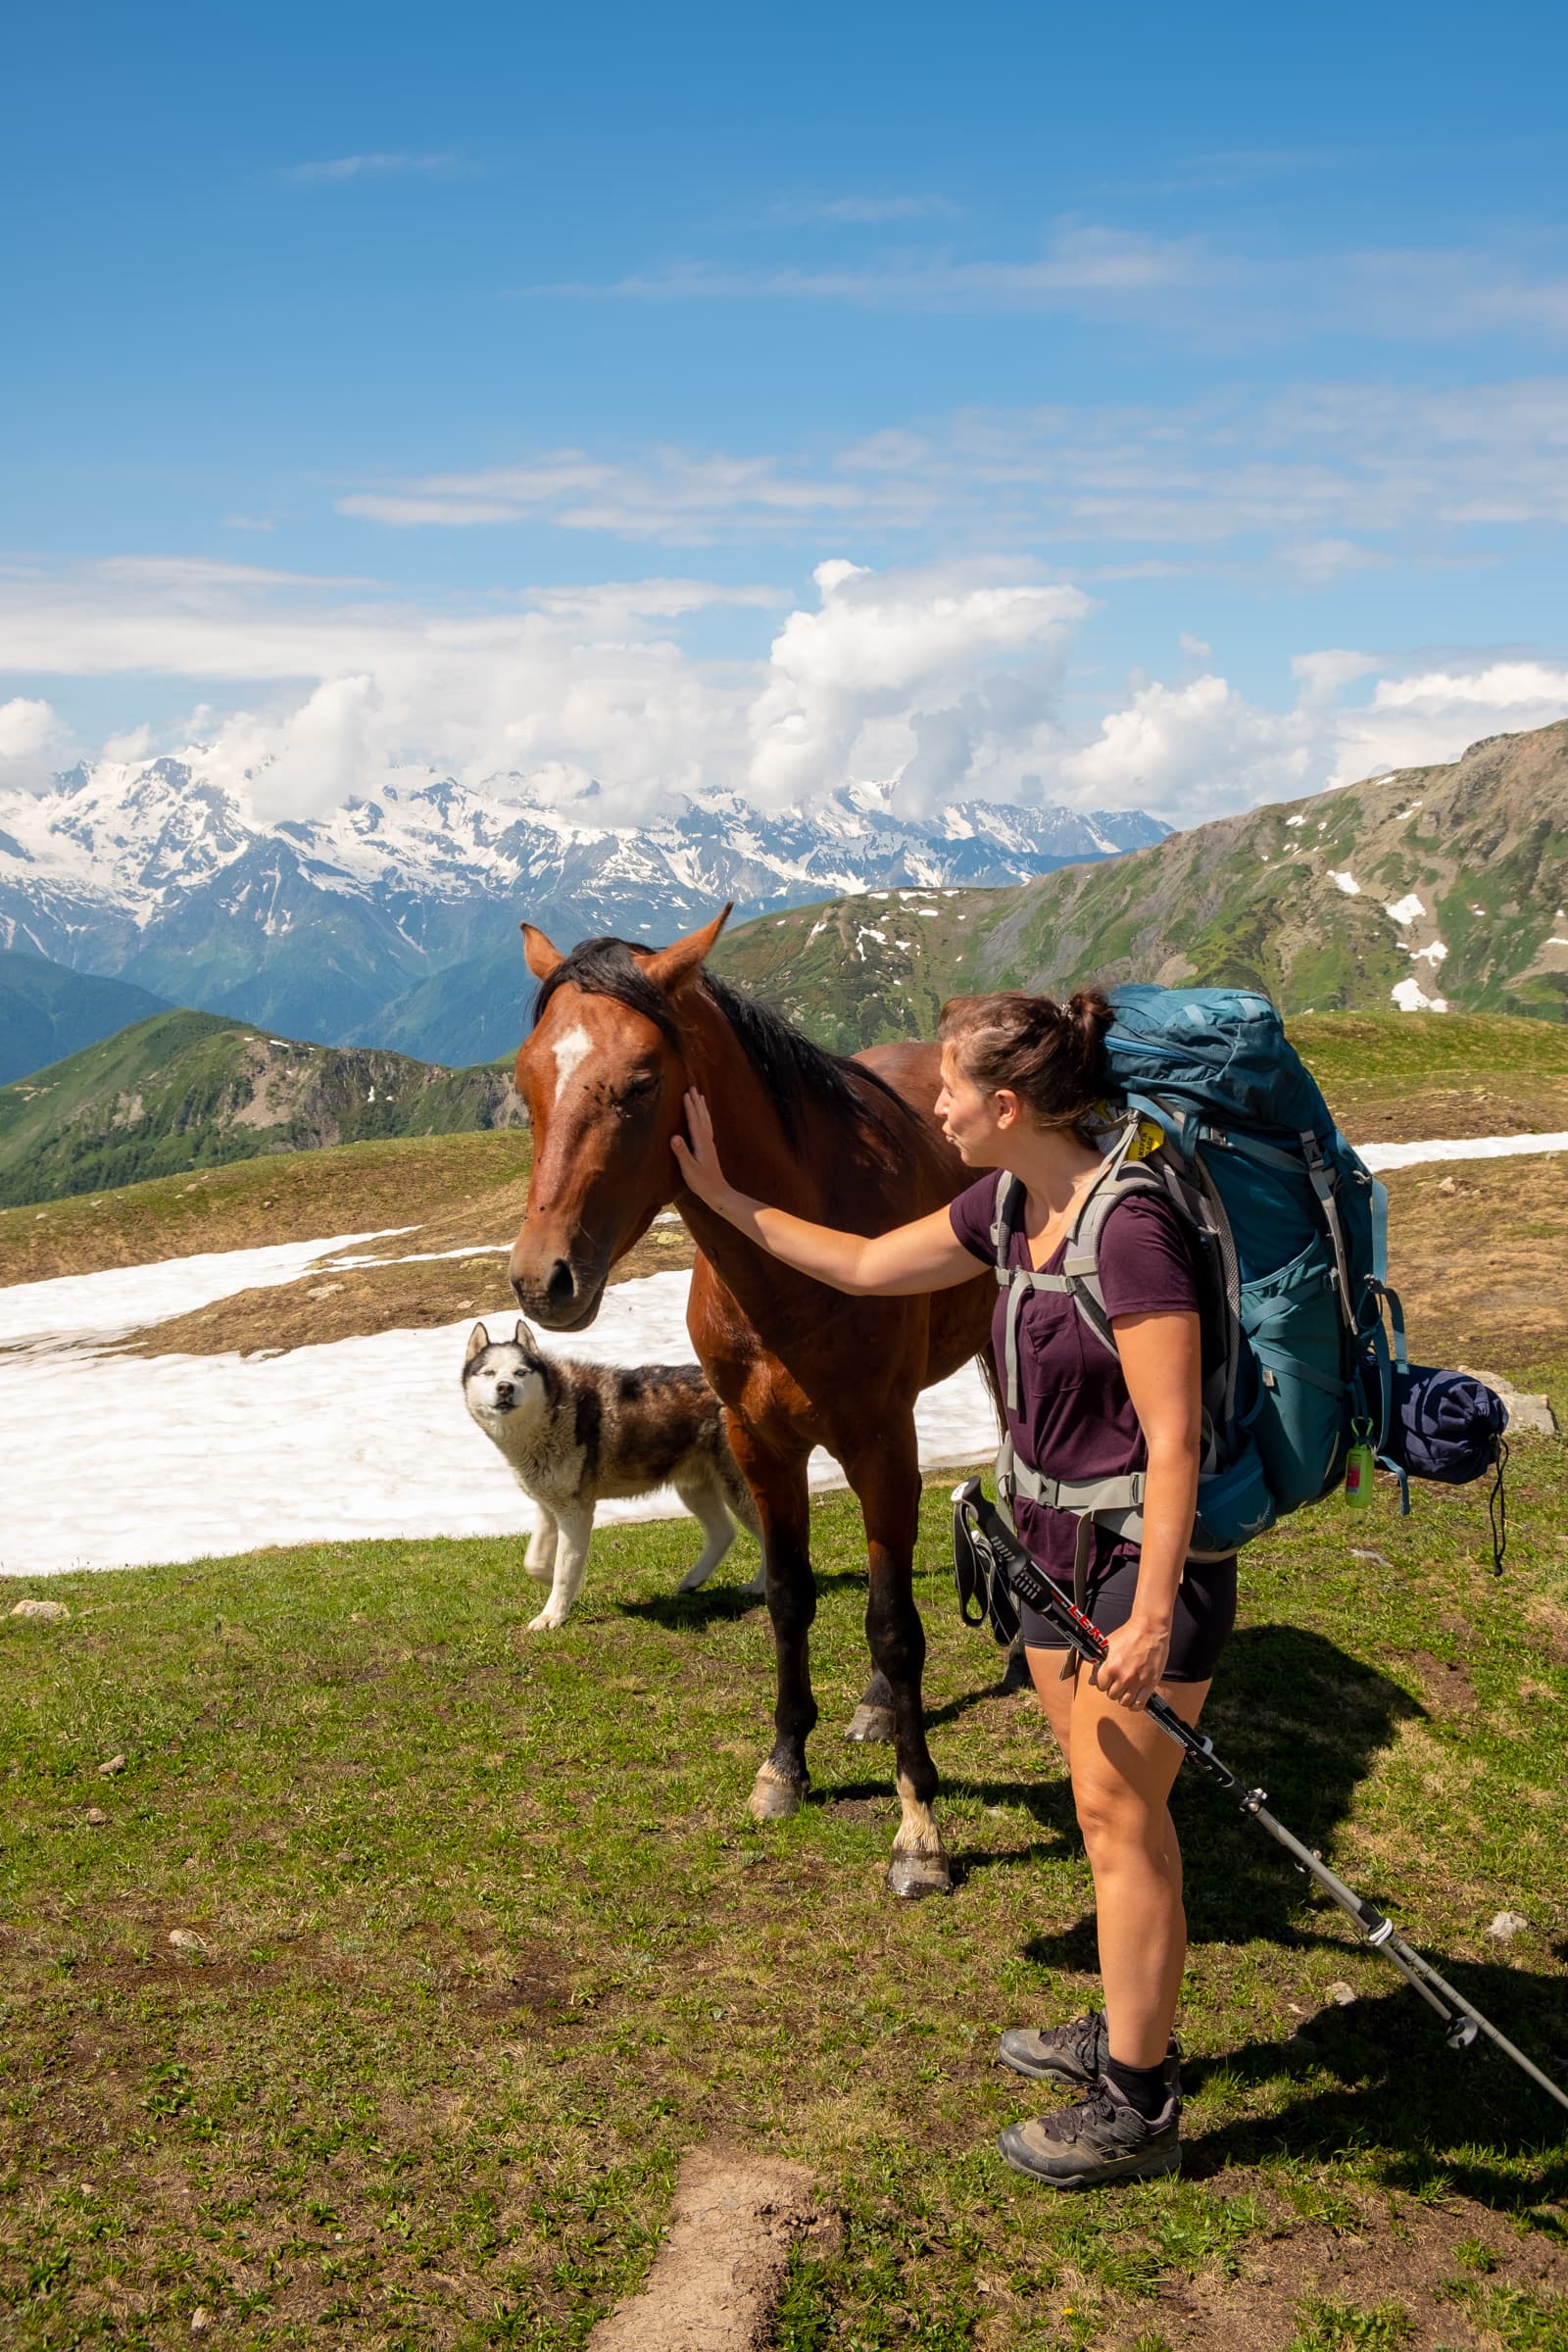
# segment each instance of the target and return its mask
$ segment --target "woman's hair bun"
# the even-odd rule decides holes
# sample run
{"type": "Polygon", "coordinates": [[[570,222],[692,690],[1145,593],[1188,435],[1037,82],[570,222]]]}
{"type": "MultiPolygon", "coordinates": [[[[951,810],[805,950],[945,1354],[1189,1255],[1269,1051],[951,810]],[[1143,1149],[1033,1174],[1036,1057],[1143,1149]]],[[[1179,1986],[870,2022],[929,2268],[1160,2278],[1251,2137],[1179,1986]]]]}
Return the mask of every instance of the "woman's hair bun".
{"type": "Polygon", "coordinates": [[[1074,993],[1068,1002],[1066,1012],[1072,1029],[1075,1061],[1087,1079],[1093,1081],[1101,1071],[1103,1038],[1114,1021],[1114,1011],[1102,989],[1094,987],[1074,993]]]}

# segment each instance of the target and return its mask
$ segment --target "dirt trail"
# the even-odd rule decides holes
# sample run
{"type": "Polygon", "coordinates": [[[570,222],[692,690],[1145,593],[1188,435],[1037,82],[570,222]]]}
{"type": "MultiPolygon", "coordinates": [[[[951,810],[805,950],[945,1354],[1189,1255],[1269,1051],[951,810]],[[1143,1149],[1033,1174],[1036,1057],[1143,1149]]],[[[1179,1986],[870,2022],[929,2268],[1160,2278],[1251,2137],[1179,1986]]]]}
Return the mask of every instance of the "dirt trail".
{"type": "Polygon", "coordinates": [[[589,2336],[590,2352],[761,2352],[772,2342],[771,2318],[785,2279],[791,2250],[803,2236],[828,2234],[833,2224],[814,2200],[812,2176],[800,2165],[754,2152],[714,2145],[692,2150],[680,2165],[669,2230],[640,2294],[619,2305],[589,2336]]]}

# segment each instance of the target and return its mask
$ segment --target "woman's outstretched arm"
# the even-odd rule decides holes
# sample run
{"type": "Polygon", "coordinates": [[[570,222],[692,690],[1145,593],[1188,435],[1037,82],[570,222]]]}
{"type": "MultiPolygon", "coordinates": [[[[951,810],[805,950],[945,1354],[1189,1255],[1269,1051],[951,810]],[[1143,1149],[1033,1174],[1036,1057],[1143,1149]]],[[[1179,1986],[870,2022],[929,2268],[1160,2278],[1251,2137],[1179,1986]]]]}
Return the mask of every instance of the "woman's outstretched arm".
{"type": "Polygon", "coordinates": [[[945,1208],[882,1235],[867,1237],[818,1225],[747,1197],[727,1183],[717,1156],[710,1115],[703,1095],[693,1089],[684,1096],[688,1134],[671,1139],[682,1180],[695,1195],[757,1245],[785,1263],[844,1293],[865,1296],[912,1296],[957,1286],[980,1272],[976,1258],[958,1242],[945,1208]]]}

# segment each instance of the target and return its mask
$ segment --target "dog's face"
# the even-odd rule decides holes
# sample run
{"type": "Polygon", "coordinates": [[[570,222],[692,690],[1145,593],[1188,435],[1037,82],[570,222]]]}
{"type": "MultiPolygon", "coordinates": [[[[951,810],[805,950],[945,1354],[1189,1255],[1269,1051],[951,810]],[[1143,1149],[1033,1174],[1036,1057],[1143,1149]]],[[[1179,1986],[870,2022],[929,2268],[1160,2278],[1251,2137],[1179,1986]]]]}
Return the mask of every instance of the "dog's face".
{"type": "Polygon", "coordinates": [[[514,1339],[492,1342],[483,1323],[475,1324],[466,1346],[463,1373],[464,1398],[470,1412],[482,1424],[497,1424],[541,1402],[546,1391],[546,1375],[542,1358],[526,1323],[518,1317],[514,1339]]]}

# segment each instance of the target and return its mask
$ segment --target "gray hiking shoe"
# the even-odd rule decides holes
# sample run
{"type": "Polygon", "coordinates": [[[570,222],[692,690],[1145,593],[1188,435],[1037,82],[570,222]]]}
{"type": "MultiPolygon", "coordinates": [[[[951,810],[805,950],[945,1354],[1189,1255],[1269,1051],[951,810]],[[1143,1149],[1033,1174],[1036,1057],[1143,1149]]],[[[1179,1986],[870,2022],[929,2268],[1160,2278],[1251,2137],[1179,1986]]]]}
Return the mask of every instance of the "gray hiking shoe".
{"type": "Polygon", "coordinates": [[[1057,2188],[1091,2187],[1122,2180],[1145,2180],[1181,2169],[1179,2131],[1181,2101],[1173,2087],[1158,2117],[1144,2120],[1109,2080],[1102,2078],[1082,2101],[1045,2116],[1010,2126],[1000,2135],[999,2149],[1008,2166],[1057,2188]]]}
{"type": "MultiPolygon", "coordinates": [[[[1093,2011],[1063,2026],[1048,2030],[1009,2029],[1001,2035],[996,2053],[1001,2062],[1029,2079],[1057,2081],[1079,2087],[1088,2087],[1102,2078],[1108,2053],[1104,2012],[1093,2011]]],[[[1181,2051],[1176,2035],[1171,2034],[1165,2064],[1167,2081],[1176,2088],[1181,2051]]]]}

